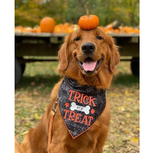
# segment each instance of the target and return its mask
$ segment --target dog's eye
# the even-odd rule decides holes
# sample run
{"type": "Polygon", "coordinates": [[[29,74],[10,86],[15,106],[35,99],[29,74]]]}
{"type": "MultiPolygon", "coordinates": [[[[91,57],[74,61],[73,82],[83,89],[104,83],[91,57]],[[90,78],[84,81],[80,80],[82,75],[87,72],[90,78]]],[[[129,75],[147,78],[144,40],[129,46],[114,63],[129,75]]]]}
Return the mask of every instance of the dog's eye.
{"type": "Polygon", "coordinates": [[[75,41],[79,41],[81,38],[79,36],[74,39],[75,41]]]}
{"type": "Polygon", "coordinates": [[[96,38],[100,40],[103,39],[101,36],[97,35],[96,38]]]}

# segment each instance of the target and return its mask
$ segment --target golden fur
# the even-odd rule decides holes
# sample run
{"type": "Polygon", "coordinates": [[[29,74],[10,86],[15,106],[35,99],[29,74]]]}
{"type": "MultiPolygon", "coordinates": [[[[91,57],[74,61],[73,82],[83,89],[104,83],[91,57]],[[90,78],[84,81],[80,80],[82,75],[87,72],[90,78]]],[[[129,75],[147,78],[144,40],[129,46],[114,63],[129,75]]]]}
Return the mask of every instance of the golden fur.
{"type": "MultiPolygon", "coordinates": [[[[58,69],[60,74],[77,80],[78,83],[82,85],[88,85],[93,86],[99,89],[108,89],[111,83],[112,77],[116,70],[115,66],[119,63],[119,54],[117,50],[117,46],[115,45],[113,40],[110,36],[105,34],[101,29],[97,28],[96,29],[87,31],[79,29],[76,31],[68,35],[58,54],[59,62],[58,69]],[[91,42],[95,45],[95,49],[94,53],[90,56],[94,61],[98,61],[99,59],[103,57],[103,60],[100,66],[94,73],[90,74],[83,72],[78,63],[77,60],[84,61],[87,56],[82,52],[81,47],[84,42],[91,42]],[[103,39],[98,39],[97,36],[99,36],[103,39]]],[[[28,134],[24,138],[21,147],[24,153],[86,153],[102,153],[104,143],[107,137],[109,127],[110,113],[109,115],[110,108],[110,104],[108,98],[106,101],[106,106],[104,111],[89,130],[75,139],[72,139],[70,135],[65,126],[59,110],[59,106],[57,104],[57,112],[54,119],[53,123],[53,127],[52,142],[48,147],[48,138],[49,120],[51,115],[51,111],[57,98],[58,93],[61,83],[63,79],[61,79],[54,87],[51,94],[51,101],[44,115],[35,129],[30,129],[28,134]]]]}

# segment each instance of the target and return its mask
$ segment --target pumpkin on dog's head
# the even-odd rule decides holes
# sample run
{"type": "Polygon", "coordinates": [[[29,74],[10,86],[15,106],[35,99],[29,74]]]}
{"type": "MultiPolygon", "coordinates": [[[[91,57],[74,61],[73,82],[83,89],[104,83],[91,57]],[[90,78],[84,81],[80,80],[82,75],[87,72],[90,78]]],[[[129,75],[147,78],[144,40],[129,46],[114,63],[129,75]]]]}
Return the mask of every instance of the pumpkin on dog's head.
{"type": "Polygon", "coordinates": [[[87,8],[86,13],[87,11],[87,15],[81,16],[79,19],[78,23],[79,27],[83,30],[91,30],[97,28],[99,24],[99,18],[95,15],[89,15],[89,12],[87,8]]]}
{"type": "Polygon", "coordinates": [[[81,16],[78,22],[79,27],[84,30],[89,30],[97,28],[99,24],[99,18],[95,15],[83,15],[85,16],[81,16]]]}

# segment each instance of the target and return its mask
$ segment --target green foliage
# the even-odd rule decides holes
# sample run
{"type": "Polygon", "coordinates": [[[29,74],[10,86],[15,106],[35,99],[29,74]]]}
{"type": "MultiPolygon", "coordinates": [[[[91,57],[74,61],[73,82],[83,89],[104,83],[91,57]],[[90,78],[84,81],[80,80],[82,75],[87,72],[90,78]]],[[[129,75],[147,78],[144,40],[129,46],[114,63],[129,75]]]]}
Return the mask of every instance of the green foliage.
{"type": "Polygon", "coordinates": [[[43,12],[44,12],[43,10],[43,6],[37,3],[37,0],[27,0],[29,1],[16,0],[15,17],[15,23],[16,25],[29,26],[33,26],[39,24],[40,21],[42,17],[43,12]]]}
{"type": "Polygon", "coordinates": [[[32,26],[38,25],[41,19],[46,16],[49,16],[54,18],[57,24],[60,23],[68,22],[72,23],[77,24],[79,17],[86,14],[86,8],[88,8],[90,14],[95,14],[99,17],[100,21],[100,25],[105,26],[115,20],[119,20],[122,24],[130,26],[137,26],[139,23],[139,0],[85,0],[15,0],[15,25],[30,26],[34,27],[32,26]]]}

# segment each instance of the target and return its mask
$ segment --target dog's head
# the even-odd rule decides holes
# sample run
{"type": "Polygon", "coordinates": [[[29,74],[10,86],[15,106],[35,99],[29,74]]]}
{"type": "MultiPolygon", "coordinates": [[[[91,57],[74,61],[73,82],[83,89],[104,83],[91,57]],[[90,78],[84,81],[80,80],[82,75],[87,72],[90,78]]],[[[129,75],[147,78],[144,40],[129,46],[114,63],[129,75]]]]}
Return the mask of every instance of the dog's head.
{"type": "Polygon", "coordinates": [[[115,44],[113,40],[110,36],[105,34],[101,29],[97,28],[96,29],[87,31],[79,29],[76,31],[70,34],[66,37],[65,41],[60,50],[58,54],[59,62],[58,69],[60,73],[64,75],[80,81],[78,81],[82,84],[86,84],[93,85],[97,86],[96,83],[88,83],[92,81],[93,82],[98,81],[97,84],[103,84],[106,79],[110,79],[107,81],[111,81],[112,77],[116,70],[116,65],[118,64],[119,60],[119,54],[117,50],[117,46],[115,44]]]}

